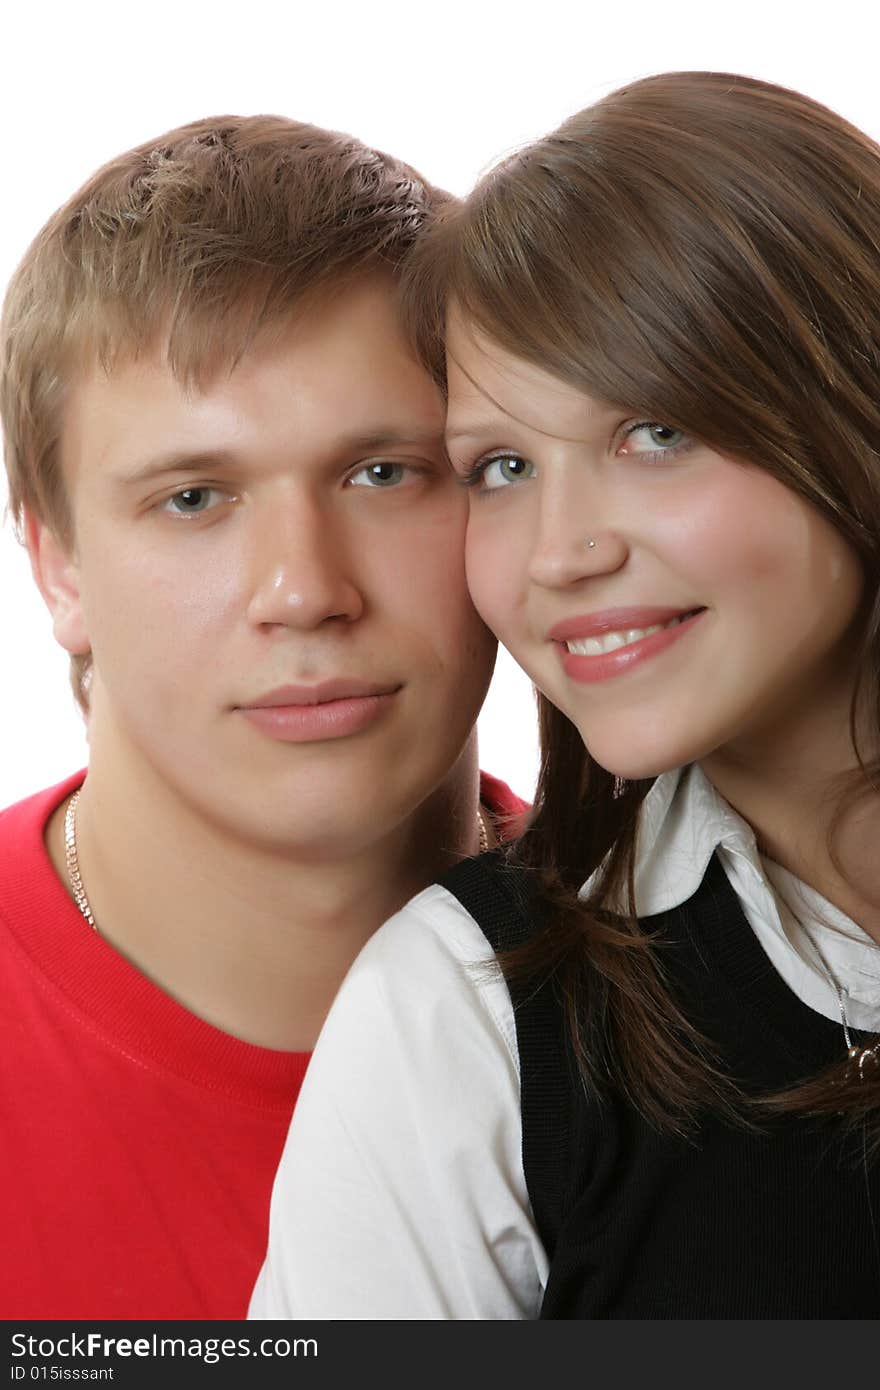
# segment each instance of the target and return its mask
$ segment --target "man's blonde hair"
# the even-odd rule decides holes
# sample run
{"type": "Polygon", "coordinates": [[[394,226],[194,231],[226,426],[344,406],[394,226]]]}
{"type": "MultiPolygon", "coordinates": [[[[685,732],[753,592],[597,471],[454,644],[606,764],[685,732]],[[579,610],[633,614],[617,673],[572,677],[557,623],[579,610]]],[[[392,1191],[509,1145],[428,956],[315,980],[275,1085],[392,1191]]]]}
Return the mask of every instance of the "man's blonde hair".
{"type": "MultiPolygon", "coordinates": [[[[0,328],[0,403],[11,516],[20,531],[25,509],[50,526],[65,545],[74,542],[72,519],[60,472],[59,442],[65,394],[85,363],[111,369],[115,359],[131,357],[162,338],[169,365],[181,381],[193,384],[238,359],[261,330],[281,323],[304,301],[362,271],[383,266],[396,271],[431,210],[446,197],[406,165],[345,135],[275,116],[221,117],[195,121],[127,152],[101,168],[46,224],[26,253],[8,287],[0,328]]],[[[87,659],[75,658],[72,684],[84,705],[87,659]]]]}

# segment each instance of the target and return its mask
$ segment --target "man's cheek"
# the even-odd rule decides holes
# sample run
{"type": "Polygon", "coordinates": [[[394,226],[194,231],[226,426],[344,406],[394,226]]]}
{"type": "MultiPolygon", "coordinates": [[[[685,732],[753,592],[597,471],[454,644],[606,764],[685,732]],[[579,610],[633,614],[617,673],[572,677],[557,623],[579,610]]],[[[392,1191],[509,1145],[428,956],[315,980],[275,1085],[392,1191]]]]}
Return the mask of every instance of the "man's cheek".
{"type": "Polygon", "coordinates": [[[486,552],[469,546],[466,558],[466,586],[471,602],[485,624],[497,633],[504,624],[505,609],[509,606],[510,593],[507,594],[508,604],[504,603],[505,571],[503,566],[496,568],[490,563],[486,552]]]}

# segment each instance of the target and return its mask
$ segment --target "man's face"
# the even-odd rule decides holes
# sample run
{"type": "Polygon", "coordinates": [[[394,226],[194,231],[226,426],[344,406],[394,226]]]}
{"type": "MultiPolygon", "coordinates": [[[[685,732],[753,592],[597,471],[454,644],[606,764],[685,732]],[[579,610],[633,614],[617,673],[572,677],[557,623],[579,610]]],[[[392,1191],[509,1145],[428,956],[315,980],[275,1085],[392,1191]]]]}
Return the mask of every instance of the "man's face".
{"type": "Polygon", "coordinates": [[[70,569],[74,612],[56,631],[80,629],[92,651],[91,730],[93,757],[111,758],[122,777],[156,779],[188,810],[255,844],[332,856],[366,849],[411,813],[446,777],[467,741],[491,676],[495,646],[466,594],[463,553],[467,503],[444,458],[442,399],[408,351],[384,277],[364,279],[297,318],[281,339],[254,347],[229,374],[221,374],[201,391],[185,391],[158,355],[90,374],[72,390],[64,421],[62,464],[73,515],[75,542],[70,569]]]}

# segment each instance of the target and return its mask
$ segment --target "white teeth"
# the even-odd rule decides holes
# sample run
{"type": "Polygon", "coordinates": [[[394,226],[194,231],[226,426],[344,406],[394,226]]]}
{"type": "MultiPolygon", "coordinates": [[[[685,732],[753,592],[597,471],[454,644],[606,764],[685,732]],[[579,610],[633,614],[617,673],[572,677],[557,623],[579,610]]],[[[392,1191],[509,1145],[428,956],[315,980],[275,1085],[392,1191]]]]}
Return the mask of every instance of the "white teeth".
{"type": "Polygon", "coordinates": [[[665,628],[677,625],[682,621],[682,617],[678,616],[662,624],[655,624],[642,629],[632,629],[605,633],[600,636],[568,641],[565,646],[571,654],[585,656],[594,656],[603,654],[634,643],[665,628]]]}

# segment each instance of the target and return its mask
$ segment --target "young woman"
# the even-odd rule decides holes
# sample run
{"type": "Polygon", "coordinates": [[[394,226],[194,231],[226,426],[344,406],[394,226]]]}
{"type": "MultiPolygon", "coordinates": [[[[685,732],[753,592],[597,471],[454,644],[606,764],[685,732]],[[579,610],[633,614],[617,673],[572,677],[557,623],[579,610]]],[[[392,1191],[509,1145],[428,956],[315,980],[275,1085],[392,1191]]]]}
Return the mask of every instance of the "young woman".
{"type": "Polygon", "coordinates": [[[276,1185],[270,1253],[253,1301],[255,1316],[378,1318],[873,1318],[880,1312],[880,506],[880,149],[841,119],[800,95],[745,78],[687,72],[650,78],[613,94],[493,171],[426,241],[411,284],[419,340],[429,362],[447,336],[450,458],[472,494],[467,573],[478,609],[539,686],[544,757],[534,823],[511,857],[476,860],[418,897],[374,938],[350,973],[315,1055],[276,1185]]]}

